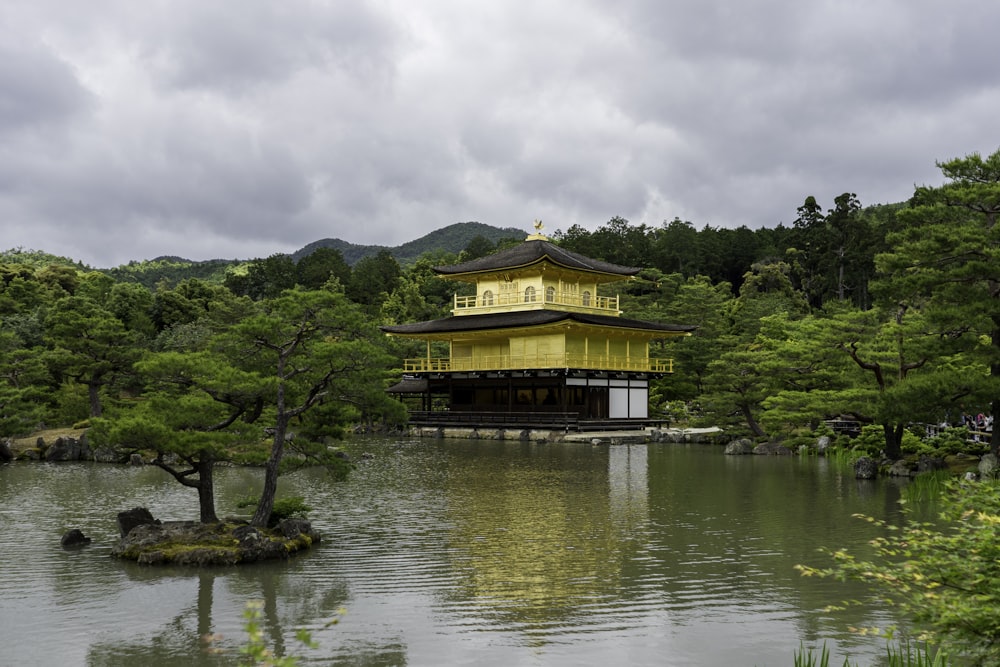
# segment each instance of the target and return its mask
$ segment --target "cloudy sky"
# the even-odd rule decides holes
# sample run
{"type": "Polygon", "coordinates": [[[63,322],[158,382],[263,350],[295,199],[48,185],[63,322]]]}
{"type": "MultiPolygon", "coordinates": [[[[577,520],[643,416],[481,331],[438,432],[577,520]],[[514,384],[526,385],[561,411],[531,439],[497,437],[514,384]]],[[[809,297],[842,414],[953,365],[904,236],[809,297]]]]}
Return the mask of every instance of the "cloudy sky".
{"type": "Polygon", "coordinates": [[[916,185],[942,182],[934,161],[1000,148],[1000,4],[992,0],[147,0],[4,0],[0,5],[0,250],[19,247],[65,255],[99,268],[170,254],[194,259],[263,257],[335,236],[355,243],[397,245],[452,223],[471,220],[528,230],[538,217],[550,232],[577,224],[593,230],[616,215],[655,227],[678,216],[700,228],[790,224],[807,194],[828,208],[840,192],[855,191],[864,205],[906,200],[916,185]]]}

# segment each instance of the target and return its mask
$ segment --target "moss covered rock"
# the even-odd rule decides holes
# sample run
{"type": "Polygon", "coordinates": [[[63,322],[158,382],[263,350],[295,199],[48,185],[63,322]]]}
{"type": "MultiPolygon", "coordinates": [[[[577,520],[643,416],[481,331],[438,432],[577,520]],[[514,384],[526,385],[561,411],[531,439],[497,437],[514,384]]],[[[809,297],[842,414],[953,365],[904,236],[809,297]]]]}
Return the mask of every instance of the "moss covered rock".
{"type": "Polygon", "coordinates": [[[195,522],[169,522],[139,525],[131,529],[112,550],[112,556],[136,561],[141,564],[174,564],[204,566],[215,565],[232,565],[275,559],[286,559],[292,554],[310,547],[321,540],[319,534],[314,531],[308,521],[290,518],[273,529],[258,529],[244,522],[226,521],[210,524],[195,522]]]}

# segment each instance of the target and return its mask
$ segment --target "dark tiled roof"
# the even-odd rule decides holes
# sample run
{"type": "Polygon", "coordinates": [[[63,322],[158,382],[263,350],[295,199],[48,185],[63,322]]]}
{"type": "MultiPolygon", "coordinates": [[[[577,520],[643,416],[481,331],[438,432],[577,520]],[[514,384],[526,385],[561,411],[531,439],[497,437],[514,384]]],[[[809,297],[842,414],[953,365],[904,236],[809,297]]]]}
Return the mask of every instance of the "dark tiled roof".
{"type": "Polygon", "coordinates": [[[427,391],[428,386],[428,382],[426,378],[417,378],[404,376],[401,381],[387,388],[386,391],[390,393],[419,393],[427,391]]]}
{"type": "Polygon", "coordinates": [[[386,333],[409,335],[456,333],[495,329],[502,329],[551,324],[567,320],[584,324],[662,333],[690,332],[696,329],[696,325],[681,325],[667,324],[610,316],[551,310],[532,310],[513,312],[456,316],[435,320],[408,324],[379,327],[386,333]]]}
{"type": "Polygon", "coordinates": [[[631,276],[640,272],[640,268],[623,266],[589,258],[562,248],[545,240],[528,240],[519,245],[489,256],[454,265],[434,267],[437,273],[447,275],[488,272],[527,266],[546,259],[558,265],[573,269],[623,276],[631,276]]]}

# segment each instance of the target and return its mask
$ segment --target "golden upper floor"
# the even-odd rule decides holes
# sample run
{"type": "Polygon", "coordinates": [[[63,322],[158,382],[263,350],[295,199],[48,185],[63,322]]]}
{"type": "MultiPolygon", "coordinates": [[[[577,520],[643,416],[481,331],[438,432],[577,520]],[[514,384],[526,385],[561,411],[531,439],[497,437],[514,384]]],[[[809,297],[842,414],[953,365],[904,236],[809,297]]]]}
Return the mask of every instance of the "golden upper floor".
{"type": "Polygon", "coordinates": [[[544,308],[616,316],[621,314],[618,296],[601,295],[598,290],[602,284],[630,279],[640,270],[591,259],[556,246],[540,235],[534,235],[522,244],[493,255],[456,265],[434,268],[441,277],[473,283],[476,287],[475,295],[454,297],[453,315],[467,315],[540,309],[544,308]]]}
{"type": "Polygon", "coordinates": [[[506,281],[498,280],[484,280],[477,284],[477,294],[468,296],[455,295],[452,312],[456,315],[462,315],[548,308],[617,316],[621,314],[618,296],[602,296],[597,294],[596,285],[558,282],[548,283],[540,276],[528,276],[523,279],[506,281]]]}

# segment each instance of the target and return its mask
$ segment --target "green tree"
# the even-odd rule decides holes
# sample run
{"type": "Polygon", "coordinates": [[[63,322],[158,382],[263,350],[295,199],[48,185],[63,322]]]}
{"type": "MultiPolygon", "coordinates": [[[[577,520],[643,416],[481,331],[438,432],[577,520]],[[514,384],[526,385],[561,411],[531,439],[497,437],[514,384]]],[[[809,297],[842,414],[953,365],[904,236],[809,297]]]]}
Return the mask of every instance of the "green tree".
{"type": "Polygon", "coordinates": [[[788,313],[790,317],[796,318],[806,315],[809,309],[805,296],[793,286],[790,277],[790,267],[786,262],[774,261],[754,263],[743,277],[738,298],[734,301],[731,311],[732,333],[746,341],[753,340],[760,328],[761,318],[776,313],[788,313]]]}
{"type": "Polygon", "coordinates": [[[831,252],[835,269],[834,289],[837,299],[842,302],[846,299],[848,290],[857,287],[853,285],[849,287],[847,273],[848,265],[860,261],[857,255],[864,246],[863,242],[867,237],[864,228],[865,222],[858,217],[862,206],[854,193],[844,193],[835,198],[835,207],[828,212],[826,223],[830,231],[831,252]]]}
{"type": "MultiPolygon", "coordinates": [[[[877,264],[884,277],[878,286],[883,298],[910,307],[919,307],[942,338],[952,349],[978,361],[985,372],[974,375],[975,384],[967,398],[967,408],[981,407],[996,416],[1000,413],[1000,227],[996,224],[1000,209],[1000,154],[999,150],[985,158],[975,154],[938,164],[948,181],[940,187],[918,187],[909,207],[898,212],[899,229],[886,237],[894,250],[877,257],[877,264]]],[[[1000,454],[1000,429],[994,429],[991,444],[992,452],[1000,454]]]]}
{"type": "Polygon", "coordinates": [[[793,266],[798,288],[805,294],[811,306],[817,308],[821,306],[824,294],[828,291],[828,273],[824,264],[827,259],[827,249],[828,243],[826,221],[821,207],[814,196],[808,196],[797,210],[798,216],[793,223],[792,241],[794,245],[786,251],[786,256],[793,266]]]}
{"type": "Polygon", "coordinates": [[[45,418],[50,376],[43,360],[41,350],[24,347],[21,341],[13,332],[0,330],[0,437],[20,436],[30,432],[45,418]]]}
{"type": "Polygon", "coordinates": [[[848,305],[831,306],[823,311],[795,321],[779,315],[765,318],[758,341],[767,346],[778,361],[775,367],[761,367],[760,372],[778,380],[775,392],[764,401],[765,412],[762,421],[773,429],[810,425],[814,428],[820,420],[842,415],[852,415],[863,423],[879,425],[883,436],[883,448],[887,458],[900,459],[906,426],[914,422],[939,423],[949,407],[957,404],[968,392],[970,368],[961,355],[950,355],[919,310],[900,307],[895,310],[880,308],[863,311],[848,305]]]}
{"type": "Polygon", "coordinates": [[[909,394],[903,391],[910,374],[925,366],[932,357],[923,334],[923,323],[919,313],[900,307],[894,312],[881,315],[875,311],[852,313],[836,321],[845,325],[839,328],[840,335],[836,345],[861,369],[871,378],[867,402],[870,407],[868,411],[859,413],[882,426],[885,437],[885,455],[891,459],[900,459],[903,434],[912,414],[912,406],[900,400],[898,394],[909,398],[909,394]]]}
{"type": "Polygon", "coordinates": [[[232,367],[223,356],[209,352],[189,353],[165,352],[150,355],[136,365],[136,369],[149,382],[149,390],[135,407],[111,419],[95,419],[88,435],[95,444],[113,446],[125,452],[150,450],[157,454],[153,462],[183,485],[197,490],[201,523],[217,523],[214,490],[214,468],[219,461],[232,460],[234,453],[252,443],[260,438],[260,426],[249,427],[261,414],[266,385],[259,377],[232,367]]]}
{"type": "Polygon", "coordinates": [[[591,239],[597,252],[593,257],[625,266],[642,267],[649,266],[652,262],[650,231],[644,223],[633,227],[628,220],[619,216],[615,216],[595,231],[591,239]]]}
{"type": "Polygon", "coordinates": [[[153,311],[154,297],[150,290],[138,283],[116,283],[110,288],[107,298],[107,307],[110,312],[125,325],[126,329],[136,332],[145,338],[152,338],[155,334],[156,330],[152,315],[153,311]]]}
{"type": "Polygon", "coordinates": [[[730,320],[728,327],[717,339],[718,352],[706,368],[704,384],[708,393],[702,398],[704,408],[721,424],[731,423],[737,416],[757,438],[768,436],[762,421],[765,399],[780,390],[780,378],[775,375],[775,369],[781,365],[773,346],[760,334],[766,317],[780,313],[791,320],[800,319],[808,313],[808,306],[803,295],[793,287],[789,275],[790,268],[785,262],[756,262],[743,279],[739,297],[732,301],[727,314],[730,320]]]}
{"type": "Polygon", "coordinates": [[[470,284],[467,288],[464,284],[456,286],[453,281],[443,280],[434,271],[434,267],[453,264],[458,261],[458,257],[452,253],[441,251],[436,253],[425,253],[406,269],[404,277],[408,281],[415,283],[428,306],[434,309],[434,313],[429,319],[446,316],[452,307],[453,299],[456,289],[460,292],[466,289],[475,289],[470,284]]]}
{"type": "Polygon", "coordinates": [[[814,430],[822,420],[845,414],[861,415],[861,410],[868,407],[868,403],[859,400],[857,388],[863,385],[864,379],[860,371],[837,346],[838,339],[832,334],[831,316],[825,312],[800,318],[790,318],[787,313],[779,313],[763,319],[758,341],[771,352],[768,362],[759,366],[759,372],[773,379],[773,390],[763,401],[764,412],[760,418],[770,432],[793,433],[799,429],[814,430]]]}
{"type": "Polygon", "coordinates": [[[296,281],[298,285],[307,290],[321,289],[332,278],[336,278],[341,285],[346,285],[350,282],[351,268],[344,259],[343,255],[340,250],[329,247],[319,247],[308,255],[300,259],[296,265],[297,277],[296,281]]]}
{"type": "Polygon", "coordinates": [[[487,256],[495,252],[496,248],[495,244],[485,237],[481,235],[473,237],[459,255],[459,261],[463,262],[487,256]]]}
{"type": "Polygon", "coordinates": [[[0,265],[0,314],[5,316],[13,314],[30,312],[48,300],[42,286],[36,278],[34,270],[25,265],[0,265]]]}
{"type": "Polygon", "coordinates": [[[698,327],[690,337],[657,341],[651,345],[651,352],[674,359],[674,375],[657,382],[657,395],[663,400],[693,400],[706,391],[705,380],[709,363],[718,357],[723,336],[730,330],[728,315],[732,307],[733,295],[727,282],[713,285],[706,276],[695,276],[684,279],[679,273],[661,277],[648,305],[638,304],[635,308],[630,301],[626,308],[629,315],[640,319],[677,324],[690,324],[698,327]]]}
{"type": "Polygon", "coordinates": [[[386,323],[394,324],[429,320],[444,316],[441,308],[431,305],[421,292],[419,284],[405,276],[401,279],[400,284],[384,302],[381,308],[381,319],[386,323]]]}
{"type": "Polygon", "coordinates": [[[132,364],[141,353],[138,336],[107,310],[91,299],[79,296],[68,296],[57,301],[52,307],[45,321],[46,338],[51,348],[49,355],[50,365],[60,376],[70,378],[87,387],[90,416],[97,417],[102,415],[101,390],[123,374],[129,372],[132,364]]]}
{"type": "Polygon", "coordinates": [[[227,273],[223,283],[226,287],[239,296],[247,296],[256,301],[266,298],[275,298],[284,290],[293,288],[296,284],[298,277],[298,271],[295,263],[289,255],[281,254],[275,254],[263,259],[256,259],[249,262],[239,271],[234,270],[227,273]]]}
{"type": "Polygon", "coordinates": [[[827,300],[835,299],[842,302],[849,299],[862,308],[869,306],[868,282],[874,275],[874,255],[880,246],[869,221],[871,217],[862,215],[862,207],[855,193],[846,192],[834,198],[834,207],[824,215],[815,197],[809,196],[797,210],[798,214],[789,238],[792,245],[785,250],[787,260],[794,266],[793,273],[799,288],[805,293],[812,308],[820,309],[827,300]]]}
{"type": "Polygon", "coordinates": [[[345,286],[347,296],[353,301],[366,307],[369,313],[376,313],[388,296],[398,287],[402,274],[401,268],[390,252],[386,249],[382,249],[376,255],[363,258],[357,262],[353,268],[350,282],[345,286]]]}
{"type": "Polygon", "coordinates": [[[157,287],[151,312],[158,332],[162,332],[173,327],[206,320],[219,328],[233,324],[252,312],[253,306],[249,298],[245,296],[237,296],[225,287],[198,279],[183,280],[173,288],[161,283],[157,287]]]}
{"type": "Polygon", "coordinates": [[[71,267],[63,265],[49,265],[36,271],[35,277],[38,281],[49,294],[52,300],[68,296],[74,295],[79,284],[80,280],[78,271],[71,267]]]}
{"type": "Polygon", "coordinates": [[[773,379],[762,372],[764,366],[773,361],[773,355],[768,349],[758,344],[745,344],[736,349],[728,349],[708,364],[705,381],[706,392],[700,399],[702,406],[712,417],[714,424],[722,426],[744,424],[753,436],[763,438],[768,436],[761,422],[764,400],[775,392],[773,379]]]}
{"type": "Polygon", "coordinates": [[[579,224],[574,224],[564,232],[561,230],[556,230],[552,236],[553,241],[563,248],[589,257],[596,258],[600,257],[600,252],[593,234],[579,224]]]}
{"type": "Polygon", "coordinates": [[[286,452],[290,447],[320,463],[335,464],[320,439],[336,433],[339,424],[382,418],[390,421],[403,419],[396,406],[385,394],[385,373],[392,361],[384,350],[385,339],[340,291],[289,290],[279,298],[260,301],[258,312],[213,337],[205,349],[152,353],[135,366],[149,387],[138,405],[96,422],[92,429],[94,441],[133,450],[156,451],[155,463],[184,485],[197,489],[202,522],[215,521],[213,472],[217,462],[231,460],[264,462],[264,488],[251,523],[266,527],[274,504],[278,476],[286,452]],[[261,433],[270,434],[267,446],[261,446],[261,433]]]}
{"type": "Polygon", "coordinates": [[[109,276],[100,272],[87,272],[79,276],[74,295],[86,298],[103,305],[107,304],[112,288],[116,282],[109,276]]]}
{"type": "Polygon", "coordinates": [[[652,263],[655,268],[665,272],[675,272],[687,277],[691,277],[699,273],[701,267],[700,246],[698,242],[698,233],[692,223],[676,218],[669,223],[665,222],[651,234],[652,238],[652,263]]]}
{"type": "Polygon", "coordinates": [[[241,322],[219,338],[221,347],[241,369],[268,380],[265,415],[273,424],[271,448],[265,466],[265,478],[261,498],[251,521],[254,526],[266,526],[273,507],[281,463],[293,420],[303,420],[308,413],[324,403],[351,400],[359,395],[359,388],[375,386],[384,390],[383,372],[392,362],[384,350],[384,339],[355,306],[339,291],[312,291],[290,290],[277,299],[263,301],[260,313],[241,322]]]}
{"type": "Polygon", "coordinates": [[[755,232],[744,226],[733,229],[705,227],[699,233],[699,254],[702,259],[699,273],[706,275],[714,282],[728,282],[737,294],[742,288],[744,279],[755,263],[770,263],[774,259],[768,255],[773,254],[770,241],[763,249],[759,247],[759,240],[755,232]]]}

